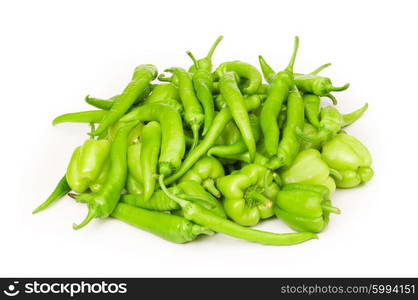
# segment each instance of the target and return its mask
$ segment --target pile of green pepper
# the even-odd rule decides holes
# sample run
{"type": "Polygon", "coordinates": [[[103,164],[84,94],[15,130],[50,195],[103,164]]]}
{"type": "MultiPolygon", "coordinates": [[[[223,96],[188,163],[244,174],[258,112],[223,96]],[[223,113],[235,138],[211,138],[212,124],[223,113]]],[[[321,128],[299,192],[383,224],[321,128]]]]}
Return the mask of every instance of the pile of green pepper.
{"type": "Polygon", "coordinates": [[[68,122],[88,123],[90,127],[89,138],[74,150],[65,174],[49,197],[33,213],[39,212],[67,194],[78,202],[87,204],[88,214],[81,223],[73,225],[74,229],[82,228],[95,218],[113,217],[173,242],[182,243],[194,240],[197,236],[221,233],[244,240],[270,245],[292,245],[312,239],[328,225],[331,213],[340,213],[339,209],[332,205],[330,198],[337,188],[351,188],[360,186],[373,177],[372,159],[368,150],[359,140],[342,130],[360,118],[368,108],[367,104],[354,112],[343,114],[333,106],[321,106],[321,97],[328,97],[336,106],[337,100],[331,92],[345,91],[350,84],[334,87],[330,79],[317,75],[331,64],[325,64],[307,74],[293,72],[299,44],[297,36],[288,66],[279,72],[274,71],[263,57],[259,56],[261,72],[253,65],[238,60],[225,62],[213,69],[212,57],[223,36],[219,36],[204,58],[198,59],[188,50],[187,54],[193,62],[189,68],[173,67],[164,70],[172,75],[159,74],[155,65],[147,64],[136,66],[131,80],[120,94],[105,100],[88,96],[84,99],[94,110],[63,114],[53,120],[53,125],[68,122]],[[275,215],[296,232],[276,233],[257,230],[250,227],[275,215]]]}

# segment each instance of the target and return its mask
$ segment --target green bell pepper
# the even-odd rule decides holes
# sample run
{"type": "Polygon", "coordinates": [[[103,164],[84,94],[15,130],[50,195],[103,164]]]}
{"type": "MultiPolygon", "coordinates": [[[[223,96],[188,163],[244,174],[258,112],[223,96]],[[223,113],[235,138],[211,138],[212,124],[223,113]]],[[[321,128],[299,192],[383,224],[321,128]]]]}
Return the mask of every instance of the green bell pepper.
{"type": "Polygon", "coordinates": [[[288,226],[297,231],[304,231],[316,233],[320,232],[325,228],[329,221],[330,212],[339,214],[340,212],[338,208],[331,206],[331,202],[329,199],[329,193],[328,189],[320,185],[309,185],[296,183],[294,184],[285,185],[277,195],[274,207],[274,209],[276,216],[284,221],[288,226]]]}
{"type": "Polygon", "coordinates": [[[287,169],[281,172],[280,176],[284,184],[297,183],[319,185],[323,185],[329,189],[330,194],[334,193],[336,188],[335,182],[331,176],[340,178],[339,174],[335,170],[331,170],[327,164],[321,159],[321,153],[314,149],[310,149],[299,152],[292,165],[287,169]]]}
{"type": "Polygon", "coordinates": [[[352,188],[370,180],[373,176],[373,169],[371,168],[372,158],[367,148],[357,139],[345,133],[342,133],[337,135],[323,146],[322,151],[322,159],[332,168],[336,169],[341,174],[341,178],[336,178],[336,186],[340,188],[352,188]]]}
{"type": "Polygon", "coordinates": [[[86,191],[89,186],[93,184],[98,177],[109,154],[110,148],[110,142],[104,139],[100,140],[89,139],[85,141],[83,145],[76,148],[73,153],[66,174],[67,181],[72,190],[78,193],[86,191]]]}
{"type": "Polygon", "coordinates": [[[272,205],[272,201],[275,197],[278,191],[278,187],[273,181],[273,175],[266,167],[256,164],[248,164],[240,170],[234,172],[230,175],[218,179],[217,184],[218,188],[225,198],[223,203],[226,214],[237,223],[246,226],[251,226],[255,225],[262,219],[269,218],[274,214],[272,205]]]}

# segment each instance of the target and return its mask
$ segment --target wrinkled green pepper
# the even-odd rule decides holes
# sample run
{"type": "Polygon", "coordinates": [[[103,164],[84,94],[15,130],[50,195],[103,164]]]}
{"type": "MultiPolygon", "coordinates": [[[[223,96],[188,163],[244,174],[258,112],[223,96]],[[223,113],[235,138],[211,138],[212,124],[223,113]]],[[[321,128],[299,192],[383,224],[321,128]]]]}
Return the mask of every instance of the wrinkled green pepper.
{"type": "Polygon", "coordinates": [[[246,226],[251,226],[255,225],[262,219],[269,218],[274,214],[272,206],[275,195],[278,191],[278,187],[273,181],[273,175],[266,167],[256,164],[250,164],[235,172],[230,175],[220,178],[217,182],[217,187],[225,198],[223,203],[226,214],[237,223],[246,226]]]}
{"type": "Polygon", "coordinates": [[[325,228],[329,221],[330,212],[339,214],[340,212],[338,208],[332,206],[329,197],[329,193],[328,189],[320,185],[309,185],[296,183],[283,186],[281,191],[278,192],[275,203],[274,208],[276,216],[284,221],[288,226],[297,231],[304,231],[316,233],[320,232],[325,228]]]}
{"type": "Polygon", "coordinates": [[[373,176],[373,169],[371,168],[372,158],[367,148],[357,139],[345,133],[342,133],[337,135],[323,146],[322,151],[322,158],[330,167],[335,169],[341,174],[341,178],[336,178],[336,185],[340,188],[352,188],[370,180],[373,176]]]}

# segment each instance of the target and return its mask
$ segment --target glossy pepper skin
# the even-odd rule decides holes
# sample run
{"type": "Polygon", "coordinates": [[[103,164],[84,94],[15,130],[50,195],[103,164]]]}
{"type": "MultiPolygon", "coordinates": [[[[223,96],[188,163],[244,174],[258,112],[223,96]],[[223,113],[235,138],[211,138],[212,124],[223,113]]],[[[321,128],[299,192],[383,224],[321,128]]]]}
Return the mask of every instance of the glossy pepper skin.
{"type": "Polygon", "coordinates": [[[329,216],[331,212],[339,214],[340,213],[339,209],[332,206],[328,196],[329,194],[327,188],[319,185],[309,185],[297,183],[286,185],[278,192],[274,206],[274,210],[277,217],[283,220],[288,226],[297,231],[318,233],[324,230],[329,221],[329,216]]]}
{"type": "Polygon", "coordinates": [[[134,73],[130,82],[119,97],[115,100],[111,108],[101,121],[99,127],[89,135],[98,136],[104,133],[109,127],[120,119],[129,109],[135,102],[138,97],[149,87],[150,82],[156,78],[157,74],[157,70],[155,66],[149,64],[141,65],[135,68],[134,73]]]}
{"type": "Polygon", "coordinates": [[[350,188],[355,187],[370,180],[373,176],[373,169],[371,168],[372,162],[372,158],[368,150],[359,140],[354,137],[344,133],[340,133],[328,142],[322,146],[322,159],[332,168],[337,170],[341,174],[341,178],[336,178],[336,185],[340,188],[350,188]]]}
{"type": "Polygon", "coordinates": [[[110,153],[110,166],[108,175],[102,189],[97,193],[90,194],[86,193],[79,194],[76,198],[77,201],[88,203],[88,214],[84,220],[78,225],[74,224],[73,229],[79,229],[85,226],[94,218],[103,218],[109,216],[117,205],[122,191],[125,185],[127,173],[127,158],[128,136],[133,127],[138,124],[135,122],[131,122],[119,129],[117,134],[111,146],[110,153]]]}
{"type": "Polygon", "coordinates": [[[300,152],[295,159],[292,165],[287,169],[279,173],[283,184],[299,183],[315,185],[320,185],[324,186],[328,188],[330,194],[334,193],[336,186],[334,181],[330,174],[339,177],[339,173],[335,171],[331,171],[327,164],[323,161],[321,157],[321,153],[317,150],[313,149],[309,149],[300,152]]]}
{"type": "Polygon", "coordinates": [[[260,112],[260,123],[264,138],[265,149],[269,157],[273,156],[277,154],[279,141],[280,129],[277,123],[277,119],[283,103],[286,99],[293,84],[293,68],[299,44],[299,40],[297,36],[295,39],[293,52],[288,65],[285,70],[273,75],[269,72],[267,74],[263,66],[265,66],[263,57],[259,55],[259,60],[265,75],[272,83],[268,91],[267,98],[260,112]]]}
{"type": "Polygon", "coordinates": [[[35,209],[32,213],[33,214],[37,213],[45,209],[71,191],[71,189],[68,184],[66,178],[66,176],[63,176],[53,191],[45,201],[35,209]]]}
{"type": "Polygon", "coordinates": [[[110,146],[110,142],[107,140],[98,140],[90,139],[85,141],[83,145],[76,148],[74,151],[69,164],[66,175],[67,181],[72,190],[78,193],[86,191],[89,186],[95,182],[98,177],[109,154],[110,146]]]}
{"type": "Polygon", "coordinates": [[[174,109],[168,106],[157,103],[153,103],[151,104],[147,104],[133,109],[121,119],[121,122],[140,121],[158,121],[161,126],[162,133],[161,150],[159,158],[159,173],[166,176],[170,175],[180,167],[185,151],[185,138],[181,115],[174,109]]]}
{"type": "Polygon", "coordinates": [[[185,243],[193,240],[200,234],[212,235],[213,232],[202,226],[193,223],[182,217],[164,213],[152,211],[128,205],[120,202],[112,213],[112,217],[118,219],[136,227],[154,234],[169,241],[177,243],[185,243]]]}
{"type": "Polygon", "coordinates": [[[224,197],[224,208],[227,215],[233,220],[239,224],[245,226],[255,226],[261,219],[270,218],[273,214],[273,210],[272,206],[275,195],[279,189],[274,187],[273,177],[266,167],[256,164],[249,164],[233,174],[220,178],[217,183],[218,188],[224,197]],[[268,195],[266,190],[271,191],[276,191],[268,195]]]}
{"type": "Polygon", "coordinates": [[[195,181],[200,184],[209,192],[213,195],[218,198],[221,196],[215,185],[215,181],[219,178],[225,175],[224,169],[222,165],[216,158],[205,156],[199,160],[179,179],[179,183],[186,181],[195,181]]]}
{"type": "MultiPolygon", "coordinates": [[[[225,75],[223,74],[232,72],[234,74],[240,78],[244,78],[247,82],[246,86],[243,89],[243,93],[247,95],[251,95],[256,93],[261,85],[262,79],[261,75],[257,69],[257,68],[247,63],[240,61],[232,61],[230,62],[225,62],[220,65],[215,71],[215,73],[218,78],[221,78],[225,75]]],[[[220,91],[222,86],[219,86],[220,91]]],[[[234,76],[236,81],[235,75],[234,76]]]]}

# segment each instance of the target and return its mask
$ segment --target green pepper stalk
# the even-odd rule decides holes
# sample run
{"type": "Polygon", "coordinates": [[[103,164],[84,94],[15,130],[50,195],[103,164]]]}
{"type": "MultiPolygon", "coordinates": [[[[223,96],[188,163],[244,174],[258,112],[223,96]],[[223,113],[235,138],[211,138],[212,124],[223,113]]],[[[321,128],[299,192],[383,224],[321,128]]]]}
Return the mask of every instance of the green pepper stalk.
{"type": "Polygon", "coordinates": [[[256,144],[253,132],[252,133],[249,117],[244,102],[244,98],[240,91],[238,86],[236,80],[234,73],[230,72],[225,72],[220,78],[219,84],[221,93],[223,96],[226,102],[234,120],[239,129],[243,139],[246,145],[251,158],[254,159],[255,154],[256,150],[256,144]]]}
{"type": "Polygon", "coordinates": [[[286,185],[278,192],[274,207],[274,209],[276,216],[284,221],[288,226],[297,231],[318,233],[324,230],[328,223],[330,213],[340,214],[340,210],[337,208],[332,206],[328,196],[328,189],[319,185],[309,185],[296,183],[286,185]]]}
{"type": "MultiPolygon", "coordinates": [[[[240,61],[232,61],[230,62],[224,62],[215,70],[215,74],[218,78],[222,78],[225,74],[230,72],[234,73],[234,77],[238,75],[237,84],[239,83],[241,78],[245,79],[246,85],[243,89],[243,93],[247,95],[251,95],[256,94],[258,90],[261,85],[262,79],[261,75],[257,69],[257,68],[247,63],[240,61]]],[[[219,82],[219,89],[222,94],[221,82],[219,82]]]]}
{"type": "Polygon", "coordinates": [[[47,199],[32,212],[32,214],[34,214],[39,212],[47,208],[55,202],[60,199],[69,192],[71,191],[71,189],[67,182],[66,176],[64,175],[58,183],[54,190],[53,191],[47,199]]]}
{"type": "Polygon", "coordinates": [[[338,171],[329,168],[327,164],[321,159],[321,153],[313,148],[299,152],[298,154],[290,167],[279,174],[284,184],[299,183],[324,186],[328,188],[330,194],[334,193],[336,188],[335,183],[332,177],[337,178],[342,178],[338,171]]]}
{"type": "MultiPolygon", "coordinates": [[[[270,79],[271,75],[270,70],[267,75],[268,79],[273,81],[268,92],[267,98],[260,112],[260,123],[264,138],[265,149],[269,157],[271,157],[277,154],[279,141],[280,130],[277,123],[277,119],[283,103],[286,99],[293,84],[293,68],[299,44],[299,38],[295,37],[293,52],[288,65],[286,69],[274,75],[274,79],[270,79]]],[[[265,68],[265,61],[263,57],[259,56],[260,65],[265,68]]],[[[263,72],[267,72],[264,68],[263,72]]]]}
{"type": "Polygon", "coordinates": [[[202,185],[207,191],[213,195],[218,198],[221,196],[215,185],[215,181],[219,178],[224,176],[225,174],[222,164],[215,158],[206,156],[197,161],[179,180],[180,183],[184,181],[195,181],[202,185]]]}
{"type": "Polygon", "coordinates": [[[353,123],[361,117],[368,108],[367,102],[363,107],[351,113],[343,115],[335,108],[330,106],[323,107],[320,114],[321,118],[318,128],[318,132],[314,135],[308,135],[303,133],[300,129],[296,129],[296,133],[300,138],[304,140],[315,144],[327,141],[337,134],[343,128],[353,123]]]}
{"type": "Polygon", "coordinates": [[[176,77],[178,82],[177,84],[179,91],[180,98],[182,102],[184,110],[184,118],[186,123],[191,129],[193,133],[194,143],[193,141],[192,149],[196,146],[199,140],[199,130],[204,120],[204,116],[203,111],[195,92],[193,85],[192,75],[188,72],[181,68],[176,67],[174,68],[166,69],[165,72],[169,72],[173,73],[173,77],[176,77]]]}
{"type": "Polygon", "coordinates": [[[181,206],[185,218],[195,223],[208,228],[213,231],[221,233],[237,238],[257,243],[269,245],[291,245],[300,243],[312,239],[317,238],[317,235],[308,232],[292,233],[275,233],[257,230],[241,226],[233,222],[218,216],[217,215],[201,206],[176,196],[171,194],[166,187],[164,183],[164,175],[160,175],[159,179],[160,187],[172,200],[177,202],[181,206]]]}
{"type": "MultiPolygon", "coordinates": [[[[177,172],[170,176],[165,179],[166,184],[172,183],[184,175],[200,158],[206,154],[209,149],[213,146],[227,125],[232,119],[232,114],[229,108],[224,108],[216,115],[212,126],[207,134],[204,138],[198,145],[198,146],[188,153],[187,157],[185,158],[177,172]]],[[[251,111],[255,109],[260,105],[261,101],[261,97],[257,95],[253,95],[245,99],[245,106],[248,111],[251,111]]]]}
{"type": "Polygon", "coordinates": [[[122,191],[125,185],[127,173],[127,156],[128,138],[129,132],[138,124],[135,122],[131,122],[120,128],[110,148],[110,166],[108,175],[102,189],[97,193],[88,194],[86,193],[79,194],[76,198],[77,201],[88,203],[88,214],[84,220],[79,225],[73,224],[73,229],[80,229],[86,225],[94,218],[104,218],[109,216],[115,208],[119,200],[122,191]]]}
{"type": "Polygon", "coordinates": [[[61,115],[55,118],[52,122],[53,126],[61,123],[97,123],[101,122],[101,121],[107,113],[107,111],[103,110],[95,110],[91,111],[84,111],[80,112],[68,113],[61,115]]]}
{"type": "Polygon", "coordinates": [[[98,136],[104,133],[107,129],[109,127],[120,119],[131,107],[135,102],[138,97],[149,87],[150,82],[156,78],[158,72],[155,66],[147,64],[136,67],[130,83],[127,86],[122,93],[114,102],[111,108],[101,122],[99,126],[94,132],[90,133],[93,136],[98,136]]]}
{"type": "Polygon", "coordinates": [[[340,188],[350,188],[355,187],[370,180],[373,176],[373,169],[371,168],[372,158],[367,148],[357,139],[345,133],[341,133],[322,146],[322,159],[332,168],[336,170],[341,174],[341,178],[336,178],[336,185],[340,188]]]}
{"type": "Polygon", "coordinates": [[[182,217],[164,213],[152,211],[128,205],[129,204],[119,203],[111,215],[115,218],[141,229],[156,235],[166,240],[177,243],[185,243],[193,240],[200,234],[210,235],[214,234],[211,230],[193,223],[182,217]]]}
{"type": "MultiPolygon", "coordinates": [[[[261,219],[270,218],[273,214],[273,201],[275,194],[268,197],[265,193],[266,188],[274,185],[272,173],[266,168],[257,164],[249,164],[233,174],[220,178],[217,182],[217,186],[224,197],[224,208],[227,215],[238,224],[245,226],[255,226],[261,219]]],[[[276,192],[279,190],[276,185],[276,192]]]]}
{"type": "Polygon", "coordinates": [[[81,193],[87,190],[90,185],[97,179],[109,154],[110,146],[110,142],[107,140],[101,140],[87,139],[83,145],[76,148],[73,153],[69,164],[67,170],[66,176],[68,184],[72,190],[78,193],[81,193]]]}
{"type": "Polygon", "coordinates": [[[121,122],[138,121],[158,121],[161,126],[162,135],[161,150],[159,160],[159,173],[167,176],[170,175],[180,167],[182,158],[183,158],[185,151],[185,140],[181,116],[176,110],[168,106],[156,103],[153,103],[137,107],[127,114],[121,119],[121,122]]]}
{"type": "Polygon", "coordinates": [[[197,66],[194,62],[190,67],[188,71],[191,73],[195,73],[199,68],[209,72],[211,72],[212,68],[212,58],[215,51],[219,43],[223,40],[223,36],[221,34],[215,41],[212,45],[207,54],[206,57],[197,60],[197,66]]]}

